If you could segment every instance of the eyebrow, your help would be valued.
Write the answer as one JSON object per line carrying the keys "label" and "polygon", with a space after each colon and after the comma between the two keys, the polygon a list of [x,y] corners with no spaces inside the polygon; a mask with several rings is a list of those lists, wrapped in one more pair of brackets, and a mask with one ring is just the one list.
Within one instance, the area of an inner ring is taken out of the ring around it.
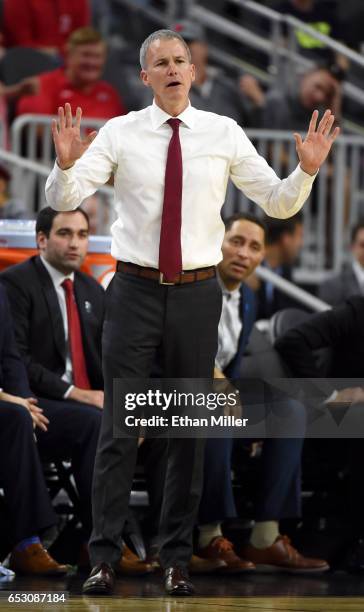
{"label": "eyebrow", "polygon": [[[157,58],[154,63],[158,63],[159,61],[163,61],[169,58],[165,57],[167,56],[163,56],[158,58]],[[173,56],[175,60],[176,59],[186,59],[186,56],[182,55],[177,55],[179,56]]]}

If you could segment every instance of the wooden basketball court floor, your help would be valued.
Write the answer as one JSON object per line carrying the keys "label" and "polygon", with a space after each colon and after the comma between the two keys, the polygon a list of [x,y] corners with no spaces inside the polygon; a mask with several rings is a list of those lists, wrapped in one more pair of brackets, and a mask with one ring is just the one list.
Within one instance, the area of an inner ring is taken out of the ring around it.
{"label": "wooden basketball court floor", "polygon": [[[62,579],[54,580],[35,578],[17,578],[10,582],[0,582],[0,612],[7,612],[11,610],[35,612],[187,612],[364,612],[364,576],[353,576],[343,573],[331,573],[324,576],[309,577],[285,575],[256,575],[248,578],[205,576],[194,577],[193,581],[199,595],[188,598],[173,598],[165,596],[162,585],[161,577],[155,576],[145,579],[125,579],[118,581],[114,594],[111,598],[101,597],[82,597],[81,590],[84,577],[78,575]],[[12,593],[32,594],[37,593],[57,594],[63,591],[67,592],[67,600],[63,603],[9,603],[8,596]]]}

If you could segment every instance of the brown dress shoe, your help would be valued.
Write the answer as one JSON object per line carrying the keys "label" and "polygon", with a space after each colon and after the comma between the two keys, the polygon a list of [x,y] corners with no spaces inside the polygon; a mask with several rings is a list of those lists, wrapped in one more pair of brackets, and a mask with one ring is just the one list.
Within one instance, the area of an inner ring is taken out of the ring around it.
{"label": "brown dress shoe", "polygon": [[91,595],[112,595],[115,583],[115,574],[110,564],[106,563],[100,563],[92,568],[90,575],[84,583],[82,591],[84,594]]}
{"label": "brown dress shoe", "polygon": [[18,574],[53,576],[65,575],[68,571],[69,567],[65,565],[58,564],[49,554],[45,548],[39,543],[29,544],[23,551],[13,550],[10,557],[9,567]]}
{"label": "brown dress shoe", "polygon": [[255,563],[258,570],[268,571],[279,571],[293,573],[319,573],[329,570],[329,565],[325,560],[313,558],[307,558],[302,555],[292,546],[288,537],[279,535],[271,546],[264,549],[259,549],[249,544],[243,550],[244,555]]}
{"label": "brown dress shoe", "polygon": [[116,568],[116,572],[118,575],[131,576],[138,576],[148,574],[154,571],[153,567],[150,563],[143,561],[126,546],[124,546],[122,556]]}
{"label": "brown dress shoe", "polygon": [[219,570],[223,567],[226,567],[226,562],[221,559],[205,558],[200,557],[196,555],[192,555],[189,565],[189,572],[192,574],[206,574],[213,573]]}
{"label": "brown dress shoe", "polygon": [[237,574],[254,571],[255,569],[254,563],[245,559],[239,557],[235,552],[232,543],[221,535],[212,539],[208,546],[199,549],[198,553],[202,558],[220,560],[224,561],[225,565],[218,570],[219,573],[230,574]]}
{"label": "brown dress shoe", "polygon": [[188,596],[193,595],[195,591],[193,585],[189,580],[188,574],[186,570],[179,567],[173,566],[165,569],[165,589],[168,595],[179,596]]}

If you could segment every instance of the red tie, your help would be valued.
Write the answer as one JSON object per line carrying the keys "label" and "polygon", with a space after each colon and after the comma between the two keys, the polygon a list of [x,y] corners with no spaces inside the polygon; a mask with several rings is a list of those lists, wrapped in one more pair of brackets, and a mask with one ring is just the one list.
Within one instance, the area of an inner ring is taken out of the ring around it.
{"label": "red tie", "polygon": [[78,308],[75,299],[73,287],[73,281],[70,279],[65,279],[62,283],[65,292],[68,323],[68,333],[71,356],[73,371],[73,381],[75,386],[82,389],[89,389],[91,388],[87,372],[82,339],[80,322]]}
{"label": "red tie", "polygon": [[166,165],[165,180],[165,185],[161,229],[159,251],[159,269],[163,274],[166,281],[171,280],[182,271],[181,236],[181,213],[182,191],[182,158],[181,147],[179,137],[179,119],[169,119],[167,122],[171,127],[173,131],[169,145]]}

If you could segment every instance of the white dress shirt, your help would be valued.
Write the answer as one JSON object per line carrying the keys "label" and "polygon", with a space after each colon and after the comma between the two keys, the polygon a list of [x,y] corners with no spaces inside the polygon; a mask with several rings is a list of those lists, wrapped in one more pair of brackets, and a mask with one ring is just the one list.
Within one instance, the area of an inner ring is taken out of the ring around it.
{"label": "white dress shirt", "polygon": [[57,296],[61,312],[63,323],[66,346],[65,367],[65,371],[61,378],[65,381],[70,383],[70,385],[63,397],[66,399],[73,388],[73,370],[70,350],[68,338],[68,321],[66,301],[65,292],[61,284],[67,279],[74,281],[74,274],[73,272],[68,275],[65,275],[54,267],[41,255],[40,258],[42,262],[49,274],[53,283]]}
{"label": "white dress shirt", "polygon": [[[62,171],[56,163],[46,183],[46,197],[48,204],[57,210],[66,211],[75,209],[114,173],[115,203],[118,216],[111,229],[112,237],[111,253],[116,259],[151,267],[158,268],[159,245],[167,152],[172,131],[166,121],[171,117],[154,103],[145,109],[112,119],[106,123],[83,156],[70,169]],[[243,131],[234,120],[216,114],[198,110],[189,105],[180,115],[180,136],[183,164],[182,222],[181,235],[183,269],[188,270],[217,264],[221,259],[221,246],[224,234],[224,227],[220,213],[224,200],[229,177],[248,197],[256,202],[271,216],[286,218],[298,212],[309,195],[314,178],[301,170],[299,166],[285,179],[281,180],[258,153]]]}
{"label": "white dress shirt", "polygon": [[217,272],[217,279],[221,288],[223,297],[222,304],[222,310],[218,328],[218,348],[215,360],[215,366],[222,371],[225,369],[235,356],[238,350],[239,340],[243,325],[240,316],[240,286],[233,291],[229,291],[225,286],[219,274]]}
{"label": "white dress shirt", "polygon": [[364,293],[364,269],[358,261],[354,259],[352,264],[352,268],[355,276],[359,285],[362,296]]}

